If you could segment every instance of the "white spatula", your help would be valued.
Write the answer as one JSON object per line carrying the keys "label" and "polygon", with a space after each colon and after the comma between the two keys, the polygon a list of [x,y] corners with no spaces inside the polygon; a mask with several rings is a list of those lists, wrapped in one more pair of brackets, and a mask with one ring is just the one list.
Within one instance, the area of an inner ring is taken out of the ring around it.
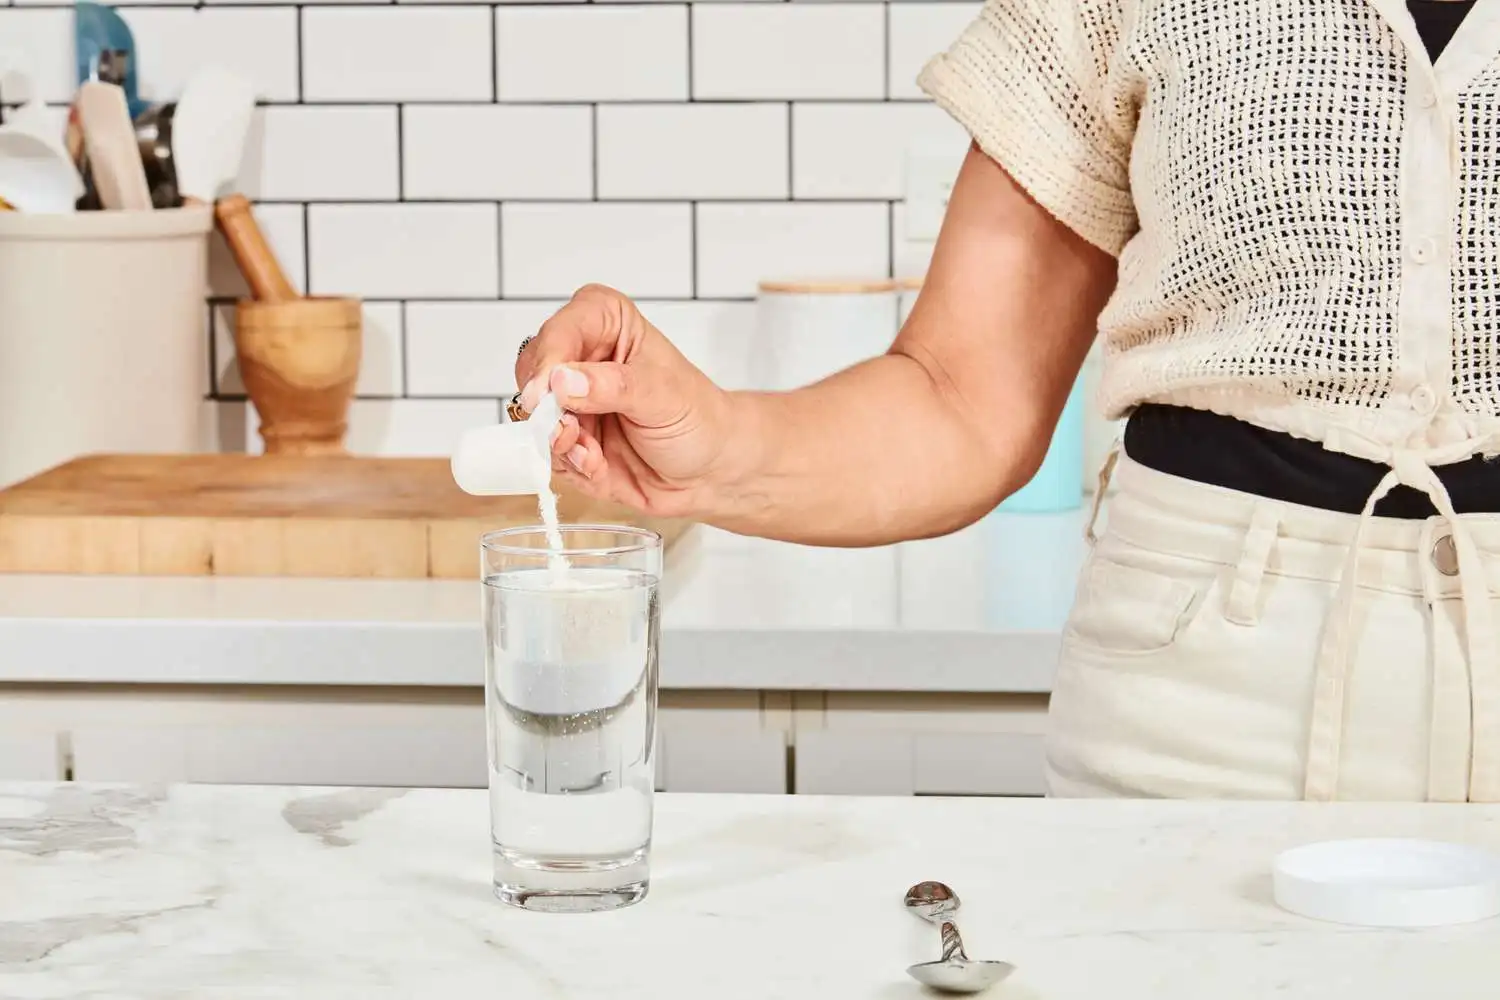
{"label": "white spatula", "polygon": [[154,208],[124,92],[119,86],[90,80],[80,87],[76,101],[91,171],[101,204],[106,210],[148,211]]}
{"label": "white spatula", "polygon": [[238,174],[255,105],[255,88],[247,81],[223,69],[208,67],[190,77],[177,104],[173,120],[172,147],[178,189],[185,202],[213,203]]}

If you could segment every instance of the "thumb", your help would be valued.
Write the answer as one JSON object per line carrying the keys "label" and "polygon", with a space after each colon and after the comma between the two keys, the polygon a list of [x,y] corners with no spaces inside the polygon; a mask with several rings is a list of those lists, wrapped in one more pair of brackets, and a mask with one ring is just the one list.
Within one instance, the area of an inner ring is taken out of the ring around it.
{"label": "thumb", "polygon": [[679,381],[661,370],[647,365],[612,362],[570,363],[551,370],[549,386],[563,408],[581,414],[617,414],[639,426],[656,428],[668,426],[680,419],[688,409],[689,403]]}

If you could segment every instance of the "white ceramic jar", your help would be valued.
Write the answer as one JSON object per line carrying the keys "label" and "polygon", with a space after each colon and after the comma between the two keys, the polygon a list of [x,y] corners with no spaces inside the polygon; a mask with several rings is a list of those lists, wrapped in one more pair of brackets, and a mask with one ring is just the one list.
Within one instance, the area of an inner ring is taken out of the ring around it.
{"label": "white ceramic jar", "polygon": [[816,382],[860,361],[883,354],[894,340],[897,330],[896,284],[888,279],[836,281],[762,281],[757,302],[757,342],[755,349],[757,383],[766,390],[789,390]]}
{"label": "white ceramic jar", "polygon": [[[757,329],[753,360],[758,387],[781,392],[812,384],[856,363],[885,353],[897,334],[896,282],[880,278],[863,280],[798,280],[761,282],[757,305]],[[814,547],[749,539],[746,548],[747,578],[768,628],[892,628],[899,622],[897,546],[859,549]]]}

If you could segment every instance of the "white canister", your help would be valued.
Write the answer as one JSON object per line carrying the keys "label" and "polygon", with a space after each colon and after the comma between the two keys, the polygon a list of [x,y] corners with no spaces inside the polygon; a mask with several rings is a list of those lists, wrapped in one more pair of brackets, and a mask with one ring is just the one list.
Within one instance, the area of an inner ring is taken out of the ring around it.
{"label": "white canister", "polygon": [[899,547],[900,626],[905,629],[960,631],[982,630],[986,627],[985,606],[985,556],[986,523],[982,521],[941,537],[904,542]]}
{"label": "white canister", "polygon": [[887,629],[896,627],[900,618],[897,572],[897,545],[868,548],[828,548],[757,539],[750,541],[743,564],[750,598],[762,616],[762,627],[794,629]]}
{"label": "white canister", "polygon": [[0,486],[21,479],[80,455],[99,452],[162,453],[199,451],[205,443],[208,383],[206,280],[207,238],[214,219],[210,207],[141,212],[77,212],[61,216],[0,212]]}
{"label": "white canister", "polygon": [[1079,573],[1087,553],[1084,531],[1087,509],[1051,513],[1009,512],[1000,509],[981,522],[985,527],[985,561],[986,624],[992,631],[1060,633],[1073,606]]}
{"label": "white canister", "polygon": [[777,391],[794,389],[814,383],[858,362],[887,352],[897,332],[896,282],[886,279],[841,281],[762,281],[757,302],[756,382],[760,388]]}

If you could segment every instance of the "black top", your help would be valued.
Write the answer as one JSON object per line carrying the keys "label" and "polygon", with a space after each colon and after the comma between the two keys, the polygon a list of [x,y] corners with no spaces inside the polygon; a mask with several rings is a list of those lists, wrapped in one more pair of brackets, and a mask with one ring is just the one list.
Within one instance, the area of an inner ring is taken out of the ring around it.
{"label": "black top", "polygon": [[[1233,418],[1182,407],[1148,404],[1138,407],[1128,421],[1124,437],[1125,450],[1133,460],[1160,472],[1286,502],[1348,513],[1359,513],[1388,467],[1324,449],[1321,444],[1264,429]],[[1437,469],[1458,513],[1500,511],[1500,463],[1477,458]],[[1476,0],[1407,0],[1418,29],[1433,61],[1450,41]],[[1400,485],[1375,507],[1379,516],[1420,519],[1436,513],[1425,493]]]}

